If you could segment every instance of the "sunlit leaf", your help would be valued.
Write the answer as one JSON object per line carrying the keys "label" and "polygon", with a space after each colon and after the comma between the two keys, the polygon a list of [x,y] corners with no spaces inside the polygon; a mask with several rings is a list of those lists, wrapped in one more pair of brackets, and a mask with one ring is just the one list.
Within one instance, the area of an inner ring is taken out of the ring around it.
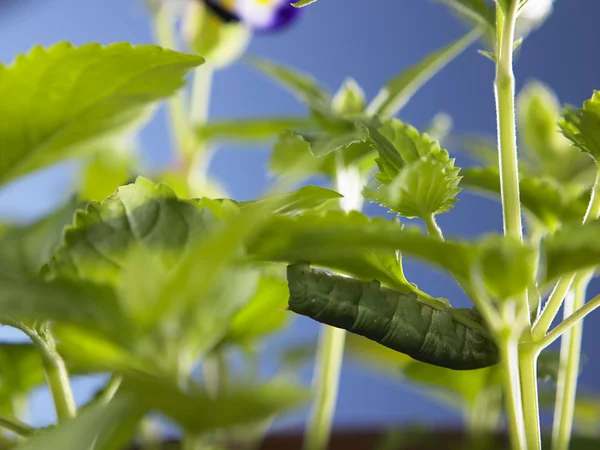
{"label": "sunlit leaf", "polygon": [[489,32],[495,30],[496,21],[495,18],[495,8],[493,4],[484,0],[435,0],[437,1],[446,4],[460,16],[472,23],[486,27]]}
{"label": "sunlit leaf", "polygon": [[202,58],[178,53],[153,46],[132,46],[128,44],[115,44],[104,47],[98,44],[90,44],[75,48],[66,42],[47,49],[36,47],[28,54],[18,58],[12,66],[0,68],[0,92],[3,100],[0,105],[0,117],[11,118],[0,123],[0,139],[3,157],[0,163],[0,182],[4,182],[68,158],[85,156],[96,149],[98,141],[127,130],[147,116],[148,106],[160,99],[171,95],[183,85],[185,73],[204,62]]}
{"label": "sunlit leaf", "polygon": [[313,3],[317,1],[318,0],[300,0],[292,4],[293,6],[299,8],[304,7]]}
{"label": "sunlit leaf", "polygon": [[600,157],[600,91],[595,91],[591,99],[584,102],[583,108],[579,109],[570,108],[566,110],[563,120],[560,125],[565,136],[576,146],[582,151],[588,153],[597,161]]}
{"label": "sunlit leaf", "polygon": [[278,204],[277,208],[273,212],[279,214],[287,214],[291,215],[301,213],[309,210],[314,211],[325,209],[334,202],[338,203],[342,195],[332,190],[315,186],[309,185],[287,194],[281,194],[260,200],[239,203],[241,207],[247,206],[251,204],[255,204],[271,201],[276,197]]}
{"label": "sunlit leaf", "polygon": [[230,329],[224,339],[225,342],[249,343],[258,337],[262,337],[281,328],[287,323],[289,316],[284,310],[287,306],[288,295],[287,286],[285,280],[272,277],[264,276],[260,278],[256,291],[251,299],[233,318]]}
{"label": "sunlit leaf", "polygon": [[[380,154],[380,173],[375,177],[383,183],[376,189],[367,189],[365,196],[374,200],[405,217],[418,217],[426,219],[433,215],[449,211],[456,202],[456,196],[460,191],[458,184],[461,178],[458,174],[460,169],[454,167],[454,159],[449,158],[448,153],[440,148],[438,143],[432,140],[425,134],[420,134],[417,130],[394,119],[382,127],[379,132],[396,148],[390,149],[388,145],[377,147]],[[394,171],[388,170],[393,166]]]}
{"label": "sunlit leaf", "polygon": [[477,29],[445,47],[430,54],[413,66],[407,69],[387,82],[385,86],[372,101],[369,105],[367,110],[370,115],[378,115],[386,117],[391,117],[397,114],[400,109],[405,105],[419,88],[428,81],[450,62],[467,48],[473,41],[479,37],[481,33]]}
{"label": "sunlit leaf", "polygon": [[273,217],[264,231],[249,248],[256,258],[289,262],[307,261],[314,265],[318,265],[347,273],[366,280],[376,279],[391,286],[405,286],[405,279],[392,269],[396,250],[402,251],[404,255],[415,257],[447,270],[464,279],[469,279],[469,269],[473,255],[473,249],[463,242],[442,241],[426,236],[419,229],[404,229],[396,223],[377,218],[370,219],[359,213],[330,212],[320,215],[307,213],[294,218],[280,217]]}

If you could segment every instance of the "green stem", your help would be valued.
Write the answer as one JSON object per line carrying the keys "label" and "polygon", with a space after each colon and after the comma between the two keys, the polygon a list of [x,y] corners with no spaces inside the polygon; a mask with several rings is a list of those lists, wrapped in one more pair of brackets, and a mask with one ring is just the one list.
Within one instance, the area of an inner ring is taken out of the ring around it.
{"label": "green stem", "polygon": [[[577,387],[577,383],[580,367],[580,360],[583,324],[583,317],[600,305],[600,296],[584,306],[586,293],[589,282],[594,272],[587,272],[577,276],[573,284],[573,295],[565,302],[564,313],[565,319],[554,331],[557,338],[562,331],[561,327],[567,330],[562,337],[556,399],[553,424],[552,445],[552,450],[568,450],[571,438]],[[546,337],[551,337],[551,333]]]}
{"label": "green stem", "polygon": [[58,421],[60,422],[74,418],[77,412],[68,374],[64,361],[60,355],[56,350],[56,344],[54,338],[44,324],[39,331],[33,329],[21,322],[10,319],[3,318],[0,322],[22,331],[29,337],[40,353],[42,361],[42,365],[50,392],[54,403]]}
{"label": "green stem", "polygon": [[523,398],[523,409],[525,429],[527,430],[527,449],[541,449],[541,443],[538,393],[537,376],[537,359],[539,354],[536,345],[529,343],[519,345],[519,366],[521,386],[521,390]]}
{"label": "green stem", "polygon": [[[345,344],[345,330],[323,325],[320,333],[317,351],[314,380],[315,388],[315,404],[305,433],[304,450],[327,450],[331,433],[334,413],[338,395],[339,383]],[[362,178],[358,167],[343,167],[340,163],[336,175],[337,190],[345,197],[340,200],[341,208],[346,211],[362,209]]]}
{"label": "green stem", "polygon": [[[517,151],[515,111],[515,82],[513,72],[513,55],[514,37],[519,1],[513,0],[506,14],[501,21],[501,38],[496,70],[495,89],[497,116],[500,179],[501,183],[501,194],[504,228],[505,234],[522,240],[522,230]],[[502,14],[498,7],[498,15]]]}
{"label": "green stem", "polygon": [[509,432],[512,450],[527,450],[526,437],[526,433],[524,422],[522,403],[521,388],[519,378],[519,364],[518,341],[509,330],[507,330],[499,336],[497,342],[500,353],[500,360],[504,373],[503,379],[504,383],[504,390]]}
{"label": "green stem", "polygon": [[437,238],[440,240],[444,240],[442,232],[435,219],[435,215],[431,213],[431,215],[424,218],[424,222],[426,226],[429,235],[433,237]]}
{"label": "green stem", "polygon": [[[194,150],[195,146],[195,137],[192,132],[187,116],[186,97],[186,92],[182,89],[168,101],[168,118],[171,136],[175,147],[181,158],[185,161]],[[159,6],[154,15],[154,27],[155,39],[160,46],[171,49],[177,50],[177,44],[173,30],[175,26],[175,16],[172,9],[167,5]]]}
{"label": "green stem", "polygon": [[0,427],[4,428],[22,437],[28,437],[34,433],[35,429],[22,422],[17,419],[4,416],[5,415],[0,415]]}

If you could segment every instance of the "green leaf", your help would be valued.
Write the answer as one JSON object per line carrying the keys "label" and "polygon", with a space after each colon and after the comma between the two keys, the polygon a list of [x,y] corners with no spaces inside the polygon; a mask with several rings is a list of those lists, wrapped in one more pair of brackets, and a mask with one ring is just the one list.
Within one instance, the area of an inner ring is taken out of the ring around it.
{"label": "green leaf", "polygon": [[118,187],[127,183],[132,177],[135,163],[133,157],[128,152],[121,149],[107,149],[106,151],[98,152],[88,161],[79,177],[79,197],[84,201],[104,199],[115,191]]}
{"label": "green leaf", "polygon": [[230,329],[224,339],[225,342],[233,342],[243,344],[248,344],[253,342],[257,338],[262,337],[280,329],[287,323],[289,315],[283,311],[287,306],[288,294],[286,281],[272,277],[264,276],[260,278],[257,289],[252,298],[233,318]]}
{"label": "green leaf", "polygon": [[465,280],[469,279],[469,269],[475,250],[462,242],[443,241],[423,235],[419,228],[404,229],[397,224],[380,218],[369,219],[361,213],[328,212],[322,215],[308,213],[292,218],[280,216],[271,218],[265,229],[250,246],[249,250],[255,258],[283,262],[292,262],[307,261],[313,264],[350,274],[365,280],[377,279],[383,283],[401,290],[406,282],[396,269],[398,265],[395,252],[400,251],[409,256],[415,257],[442,268]]}
{"label": "green leaf", "polygon": [[38,349],[31,344],[22,344],[18,343],[2,342],[0,345],[0,411],[4,414],[10,415],[16,417],[20,415],[23,404],[26,399],[29,392],[44,381],[44,373],[42,369],[42,361]]}
{"label": "green leaf", "polygon": [[311,4],[316,2],[318,0],[300,0],[292,4],[292,6],[299,8],[304,7]]}
{"label": "green leaf", "polygon": [[[562,223],[581,221],[586,212],[588,199],[583,197],[572,197],[553,181],[541,179],[526,175],[520,175],[520,196],[523,207],[534,217],[551,229]],[[465,187],[499,199],[500,193],[500,177],[497,167],[488,167],[484,168],[474,168],[466,169],[462,174],[461,184]]]}
{"label": "green leaf", "polygon": [[311,153],[316,157],[320,158],[330,153],[337,151],[345,151],[353,145],[363,142],[370,136],[368,132],[363,126],[354,126],[343,132],[335,134],[324,133],[312,134],[304,134],[302,135],[305,141],[309,143]]}
{"label": "green leaf", "polygon": [[494,5],[484,0],[435,0],[448,6],[457,14],[471,23],[483,26],[487,29],[488,33],[494,32],[496,26],[495,11]]}
{"label": "green leaf", "polygon": [[537,255],[534,248],[524,244],[518,240],[504,236],[489,235],[479,243],[479,253],[476,262],[476,266],[489,293],[500,300],[505,300],[520,294],[534,282],[537,268]]}
{"label": "green leaf", "polygon": [[403,353],[398,352],[359,335],[349,333],[346,337],[346,352],[349,353],[350,358],[355,360],[374,370],[379,370],[388,375],[396,377],[401,369],[415,361],[414,359]]}
{"label": "green leaf", "polygon": [[271,118],[249,119],[245,119],[221,121],[212,121],[198,128],[197,132],[200,139],[208,141],[225,140],[248,142],[260,142],[278,137],[282,133],[286,131],[303,127],[309,123],[305,118],[286,117],[273,117]]}
{"label": "green leaf", "polygon": [[225,22],[211,11],[203,2],[188,2],[184,16],[183,35],[189,47],[199,55],[203,56],[214,67],[221,68],[231,64],[241,57],[249,45],[252,35],[250,28],[240,22]]}
{"label": "green leaf", "polygon": [[351,78],[347,78],[332,99],[332,108],[335,113],[343,117],[353,117],[358,116],[363,113],[366,107],[366,101],[364,92],[355,80]]}
{"label": "green leaf", "polygon": [[304,212],[308,210],[315,211],[328,208],[334,202],[339,203],[339,199],[344,196],[332,190],[316,186],[309,185],[287,194],[281,194],[265,198],[265,199],[240,203],[241,207],[274,201],[277,201],[278,205],[273,212],[277,214],[285,214],[292,215]]}
{"label": "green leaf", "polygon": [[134,397],[118,396],[106,406],[98,405],[88,408],[75,418],[56,427],[46,430],[42,430],[17,447],[17,450],[79,450],[92,448],[95,442],[98,449],[107,450],[116,450],[115,447],[105,445],[113,435],[117,434],[124,424],[130,421],[132,417],[141,418],[140,405]]}
{"label": "green leaf", "polygon": [[[454,159],[450,159],[448,153],[440,148],[438,143],[432,140],[425,134],[419,134],[417,130],[394,119],[383,126],[380,131],[395,148],[377,146],[383,163],[379,166],[384,172],[375,177],[384,184],[375,189],[365,190],[365,197],[373,199],[404,217],[419,217],[427,220],[431,215],[449,211],[456,202],[456,196],[460,191],[458,184],[461,177],[458,176],[460,169],[454,167]],[[400,160],[404,161],[404,165],[400,167]],[[394,170],[388,170],[393,165]]]}
{"label": "green leaf", "polygon": [[0,106],[0,117],[8,118],[0,126],[3,157],[0,163],[0,182],[7,181],[65,159],[84,156],[98,147],[98,141],[127,130],[147,116],[149,105],[172,94],[183,85],[186,72],[203,63],[203,58],[178,53],[153,46],[133,46],[124,43],[105,46],[90,44],[75,48],[69,43],[60,43],[48,49],[36,47],[28,54],[18,58],[12,66],[0,68],[0,90],[3,100]]}
{"label": "green leaf", "polygon": [[545,265],[545,272],[542,276],[541,283],[549,283],[563,275],[589,268],[600,266],[600,221],[594,221],[584,225],[579,224],[566,226],[544,239],[541,248],[542,261]]}
{"label": "green leaf", "polygon": [[369,105],[367,109],[367,114],[388,117],[396,115],[404,105],[408,102],[415,92],[468,47],[475,40],[481,35],[480,31],[474,30],[466,35],[443,48],[432,53],[413,66],[407,69],[387,82],[383,89],[376,96]]}
{"label": "green leaf", "polygon": [[134,184],[121,187],[115,193],[101,202],[91,202],[82,210],[77,211],[73,225],[65,230],[64,239],[48,265],[48,274],[53,277],[89,280],[99,283],[116,284],[129,255],[129,250],[138,246],[153,249],[165,267],[172,267],[181,257],[181,251],[192,237],[205,230],[214,222],[213,212],[206,208],[200,208],[193,202],[179,199],[169,187],[163,184],[156,185],[140,176]]}
{"label": "green leaf", "polygon": [[577,110],[572,108],[567,109],[563,118],[560,124],[562,130],[566,137],[577,147],[582,151],[588,153],[597,161],[600,157],[600,91],[595,91],[591,99],[584,102],[583,108]]}
{"label": "green leaf", "polygon": [[418,384],[425,386],[429,395],[435,393],[444,400],[462,409],[466,407],[471,408],[484,397],[489,396],[493,390],[500,399],[501,383],[501,372],[498,366],[487,367],[480,369],[465,371],[460,371],[443,368],[420,362],[413,362],[404,368],[402,372],[406,378]]}
{"label": "green leaf", "polygon": [[64,227],[71,223],[77,206],[76,202],[68,202],[58,210],[39,220],[29,225],[11,227],[0,236],[0,274],[15,276],[37,276],[43,264],[47,263],[61,240]]}
{"label": "green leaf", "polygon": [[262,59],[256,58],[252,58],[251,63],[254,67],[265,73],[298,97],[300,101],[304,102],[314,109],[321,111],[328,111],[331,103],[331,97],[325,88],[321,87],[313,77],[309,75],[295,70],[291,68]]}
{"label": "green leaf", "polygon": [[273,383],[251,388],[235,388],[215,398],[202,391],[183,392],[172,383],[156,378],[139,376],[123,383],[122,390],[134,394],[140,406],[163,413],[188,431],[195,433],[201,433],[268,418],[274,414],[288,411],[299,406],[309,399],[306,390],[295,387],[275,384]]}

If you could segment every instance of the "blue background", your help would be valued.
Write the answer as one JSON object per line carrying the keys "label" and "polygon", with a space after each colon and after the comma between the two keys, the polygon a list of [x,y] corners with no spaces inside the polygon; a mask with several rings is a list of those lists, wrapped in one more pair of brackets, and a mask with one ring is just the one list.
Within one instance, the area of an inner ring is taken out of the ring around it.
{"label": "blue background", "polygon": [[[322,0],[305,10],[301,20],[282,34],[255,37],[248,52],[297,67],[312,74],[333,90],[349,75],[362,85],[368,96],[373,96],[384,81],[431,51],[460,36],[466,29],[441,6],[429,1],[403,0]],[[0,61],[6,63],[35,44],[49,45],[65,39],[75,43],[129,41],[140,44],[153,42],[148,17],[140,0],[14,0],[15,6],[0,10]],[[580,105],[600,84],[599,33],[595,30],[600,12],[599,0],[558,0],[555,5],[555,12],[543,27],[526,40],[516,64],[517,88],[529,79],[537,79],[552,86],[562,102]],[[426,126],[435,113],[442,111],[452,115],[456,132],[474,131],[494,135],[495,125],[492,87],[493,65],[471,47],[414,97],[402,112],[402,118],[418,127]],[[344,366],[336,422],[337,426],[409,423],[440,425],[458,424],[461,419],[458,413],[443,407],[396,380],[379,376],[364,367],[349,363]],[[246,66],[237,64],[216,75],[210,113],[212,118],[302,114],[305,110],[292,97]],[[13,184],[0,192],[0,218],[29,220],[51,209],[63,199],[72,179],[73,165],[66,164]],[[268,147],[241,148],[223,145],[212,166],[212,173],[223,181],[234,198],[242,200],[257,197],[264,186]],[[501,215],[498,203],[462,192],[456,209],[439,218],[446,235],[474,236],[491,231],[500,231]],[[142,134],[143,152],[155,167],[169,163],[171,151],[163,114],[161,110]],[[412,280],[433,294],[451,298],[455,305],[466,305],[466,300],[452,282],[416,264],[408,264],[407,273]],[[586,321],[584,349],[589,361],[581,377],[583,385],[599,389],[600,363],[594,343],[599,337],[600,313]],[[33,398],[31,420],[38,425],[52,421],[53,412],[46,392],[40,391]],[[314,339],[318,328],[308,320],[298,320],[283,342]],[[94,381],[83,380],[74,382],[78,401],[85,400]],[[303,415],[296,415],[280,423],[290,426],[300,425]],[[18,338],[16,334],[2,331],[2,335]],[[595,283],[590,292],[598,292],[600,285]]]}

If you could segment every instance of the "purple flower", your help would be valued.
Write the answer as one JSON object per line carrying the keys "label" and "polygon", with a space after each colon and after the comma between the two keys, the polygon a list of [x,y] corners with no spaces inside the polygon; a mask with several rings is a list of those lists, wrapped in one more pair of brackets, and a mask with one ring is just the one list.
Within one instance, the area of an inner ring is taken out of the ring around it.
{"label": "purple flower", "polygon": [[292,6],[290,0],[203,0],[208,7],[223,20],[227,22],[237,21],[241,22],[256,31],[273,31],[281,29],[292,23],[300,14],[301,10]]}

